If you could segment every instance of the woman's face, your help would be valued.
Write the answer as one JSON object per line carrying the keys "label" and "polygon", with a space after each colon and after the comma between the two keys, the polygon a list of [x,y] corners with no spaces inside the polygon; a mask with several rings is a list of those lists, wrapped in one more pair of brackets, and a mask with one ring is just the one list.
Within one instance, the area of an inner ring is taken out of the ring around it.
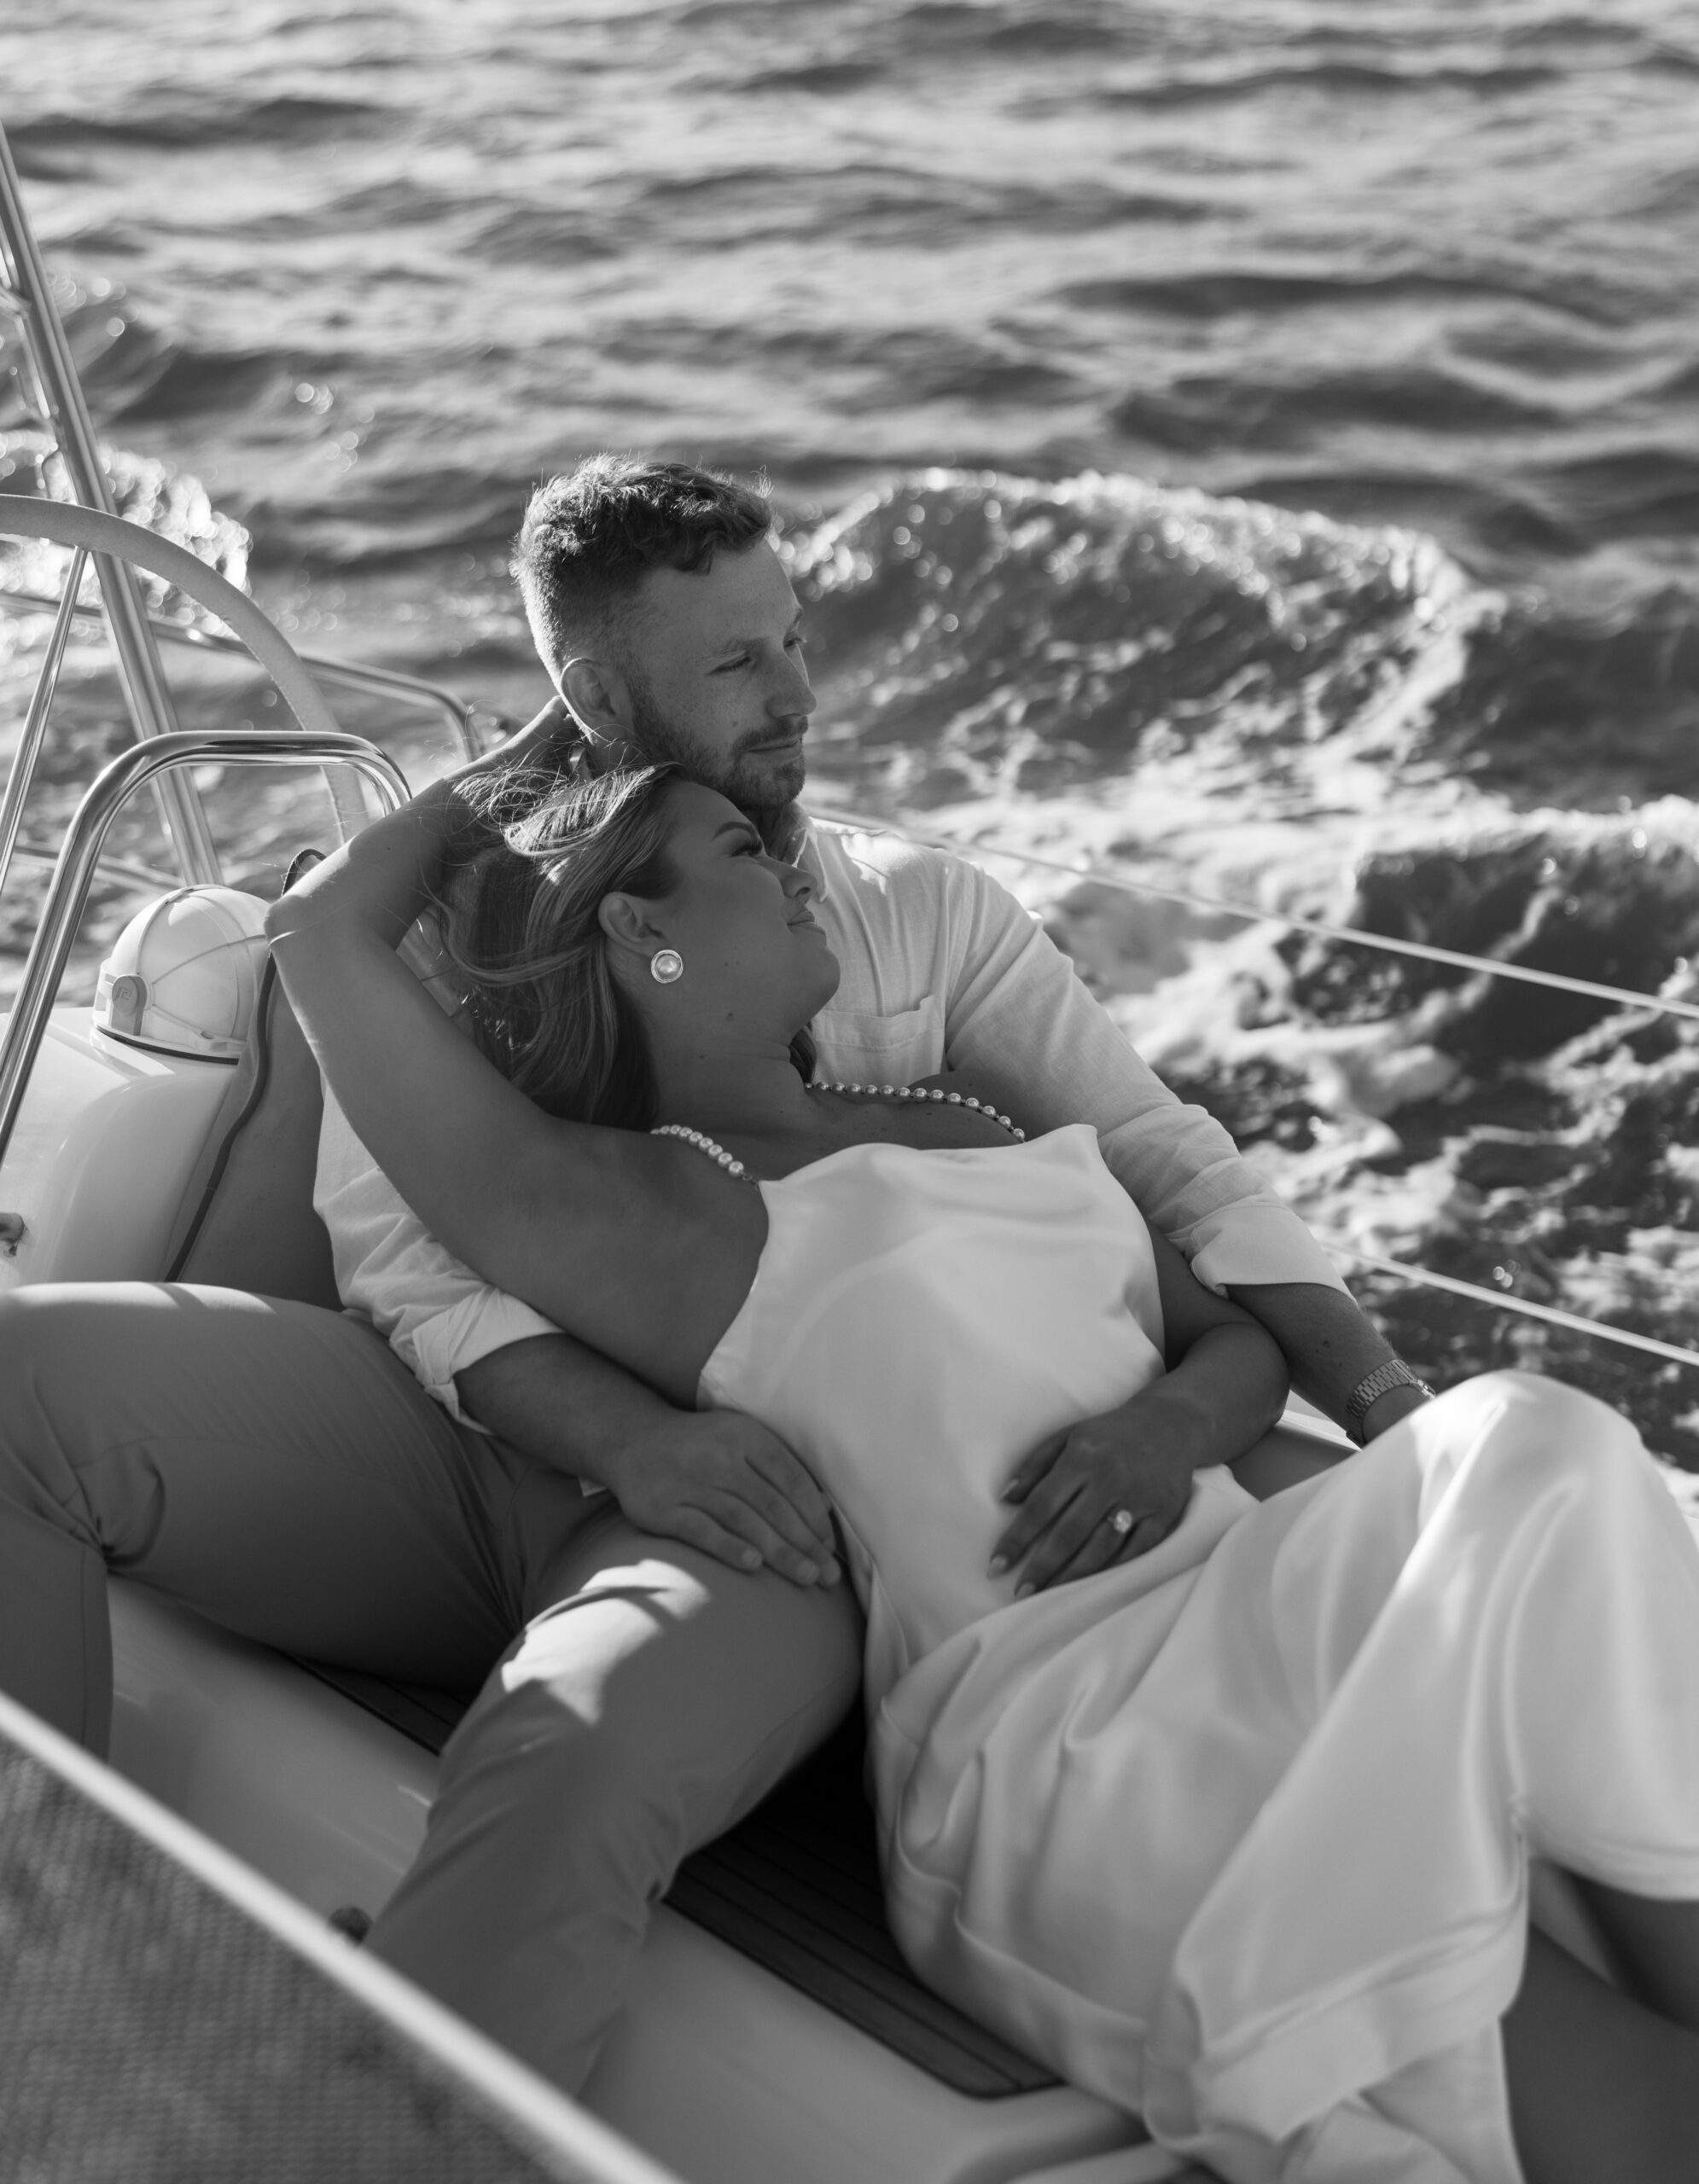
{"label": "woman's face", "polygon": [[667,789],[668,856],[675,883],[666,897],[647,906],[649,922],[684,961],[678,996],[713,1012],[714,1020],[782,1030],[786,1039],[806,1025],[837,990],[841,968],[808,907],[817,884],[808,874],[768,855],[750,821],[724,797],[695,783],[680,781]]}

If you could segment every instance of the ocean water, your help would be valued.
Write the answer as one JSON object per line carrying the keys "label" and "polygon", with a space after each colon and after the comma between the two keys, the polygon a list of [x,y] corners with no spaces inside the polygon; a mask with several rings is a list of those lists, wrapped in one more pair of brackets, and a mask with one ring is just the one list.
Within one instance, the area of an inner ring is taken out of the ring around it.
{"label": "ocean water", "polygon": [[[1688,998],[1699,989],[1699,8],[1688,0],[1263,0],[1138,6],[1129,0],[433,0],[308,9],[267,0],[12,0],[0,20],[0,107],[125,504],[243,574],[294,637],[451,682],[494,716],[522,717],[545,693],[503,570],[529,485],[592,447],[642,447],[766,473],[813,631],[815,798],[973,844],[1047,921],[1109,1008],[1177,1087],[1210,1103],[1327,1238],[1688,1342],[1699,1283],[1699,1047],[1692,1022],[1476,979],[1118,892],[1069,873],[1085,865]],[[1359,1285],[1411,1356],[1443,1380],[1491,1362],[1549,1366],[1626,1404],[1661,1449],[1699,1466],[1699,1375],[1367,1275]],[[304,792],[206,778],[234,876],[262,886],[321,816]],[[119,739],[109,687],[78,656],[32,825],[48,839],[95,753]],[[0,484],[30,485],[41,439],[0,386]],[[422,775],[446,754],[438,729],[348,707]],[[0,699],[16,700],[43,630],[0,620]],[[202,677],[184,688],[187,714],[256,712],[257,692]],[[79,975],[133,899],[114,881],[95,906]],[[36,897],[26,869],[0,907],[0,946],[15,950]],[[161,853],[139,809],[120,846],[141,863]]]}

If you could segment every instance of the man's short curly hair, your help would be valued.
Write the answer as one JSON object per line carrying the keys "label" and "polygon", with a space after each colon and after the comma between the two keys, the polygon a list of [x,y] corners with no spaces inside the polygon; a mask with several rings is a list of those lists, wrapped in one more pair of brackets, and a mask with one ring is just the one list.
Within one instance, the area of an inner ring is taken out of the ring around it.
{"label": "man's short curly hair", "polygon": [[532,496],[515,548],[512,571],[522,594],[537,649],[555,677],[572,657],[617,643],[642,578],[658,567],[706,572],[718,548],[742,552],[770,532],[773,516],[765,492],[722,473],[684,464],[602,452],[539,486]]}

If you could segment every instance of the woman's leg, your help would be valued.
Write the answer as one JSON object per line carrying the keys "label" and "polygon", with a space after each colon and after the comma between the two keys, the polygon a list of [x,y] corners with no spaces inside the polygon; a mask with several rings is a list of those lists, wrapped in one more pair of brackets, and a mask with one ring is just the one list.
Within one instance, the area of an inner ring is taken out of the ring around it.
{"label": "woman's leg", "polygon": [[463,1688],[477,1683],[510,1635],[516,1602],[497,1568],[484,1507],[506,1484],[481,1479],[488,1463],[369,1330],[345,1316],[227,1291],[134,1284],[47,1285],[0,1299],[0,1685],[67,1733],[103,1751],[111,1711],[111,1652],[105,1593],[107,1570],[137,1579],[247,1636],[352,1667]]}
{"label": "woman's leg", "polygon": [[[1506,1547],[1527,1574],[1511,1646],[1524,1657],[1505,1715],[1515,1800],[1527,1827],[1560,1859],[1566,1848],[1587,1858],[1592,1875],[1569,1871],[1621,1984],[1614,1986],[1538,1931],[1530,1933],[1521,1989],[1500,2024],[1513,2137],[1528,2184],[1589,2184],[1619,2176],[1643,2184],[1682,2184],[1699,2173],[1699,1902],[1630,1891],[1662,1864],[1692,1881],[1699,1814],[1693,1803],[1695,1565],[1690,1540],[1627,1426],[1570,1391],[1524,1382],[1516,1390],[1528,1425],[1505,1432],[1492,1459],[1506,1489],[1531,1510],[1549,1496],[1550,1513],[1535,1531]],[[1627,1887],[1596,1878],[1601,1866],[1630,1880]]]}
{"label": "woman's leg", "polygon": [[[1513,2135],[1527,2184],[1601,2184],[1607,2179],[1633,2179],[1633,2184],[1689,2184],[1699,2169],[1699,2037],[1608,1984],[1537,1931],[1531,1935],[1522,1987],[1502,2024]],[[1699,1905],[1652,1905],[1641,1899],[1640,1911],[1677,1914],[1670,1923],[1685,1934],[1674,1953],[1690,1949]]]}
{"label": "woman's leg", "polygon": [[[1281,1668],[1277,1702],[1244,1711],[1243,1741],[1266,1719],[1293,1732],[1269,1740],[1281,1771],[1176,1954],[1178,2009],[1156,2053],[1165,2076],[1183,2056],[1190,2105],[1282,2141],[1341,2104],[1405,2099],[1399,2122],[1446,2147],[1447,2056],[1484,2126],[1492,2094],[1478,2057],[1510,2010],[1523,2135],[1572,2071],[1615,2138],[1638,2102],[1698,2175],[1685,2081],[1699,2072],[1691,2035],[1558,1961],[1541,1939],[1522,2004],[1528,1853],[1638,1900],[1699,1901],[1699,1558],[1680,1516],[1626,1422],[1586,1397],[1523,1374],[1494,1374],[1452,1391],[1326,1478],[1264,1505],[1227,1536],[1198,1584],[1196,1606],[1236,1579],[1257,1600],[1256,1556],[1269,1563],[1266,1633],[1250,1653]],[[1680,1988],[1681,1930],[1691,1914],[1652,1909],[1642,1939]],[[1524,2166],[1562,2178],[1564,2130],[1532,2140]],[[1616,2159],[1590,2175],[1652,2174]],[[1513,2124],[1499,2080],[1504,2156]]]}

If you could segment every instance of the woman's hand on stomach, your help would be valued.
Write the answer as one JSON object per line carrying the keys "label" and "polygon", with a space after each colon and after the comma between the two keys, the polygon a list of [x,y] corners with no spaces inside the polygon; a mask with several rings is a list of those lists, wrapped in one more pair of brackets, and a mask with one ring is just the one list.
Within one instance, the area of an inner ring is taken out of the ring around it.
{"label": "woman's hand on stomach", "polygon": [[[1195,1418],[1184,1401],[1176,1404],[1166,1380],[1158,1382],[1111,1413],[1085,1420],[1045,1439],[1022,1461],[1004,1490],[1003,1498],[1020,1509],[994,1549],[990,1574],[1020,1566],[1017,1597],[1059,1582],[1071,1582],[1149,1551],[1169,1535],[1185,1512],[1200,1456]],[[1120,1512],[1132,1521],[1120,1529],[1112,1520]]]}
{"label": "woman's hand on stomach", "polygon": [[1017,1594],[1090,1574],[1152,1549],[1172,1531],[1186,1510],[1196,1469],[1232,1461],[1254,1444],[1279,1415],[1288,1384],[1284,1361],[1272,1339],[1242,1309],[1202,1287],[1175,1247],[1153,1231],[1149,1241],[1161,1298],[1167,1373],[1111,1413],[1087,1419],[1047,1438],[1018,1466],[1003,1495],[1020,1510],[994,1550],[991,1572],[1021,1565]]}

